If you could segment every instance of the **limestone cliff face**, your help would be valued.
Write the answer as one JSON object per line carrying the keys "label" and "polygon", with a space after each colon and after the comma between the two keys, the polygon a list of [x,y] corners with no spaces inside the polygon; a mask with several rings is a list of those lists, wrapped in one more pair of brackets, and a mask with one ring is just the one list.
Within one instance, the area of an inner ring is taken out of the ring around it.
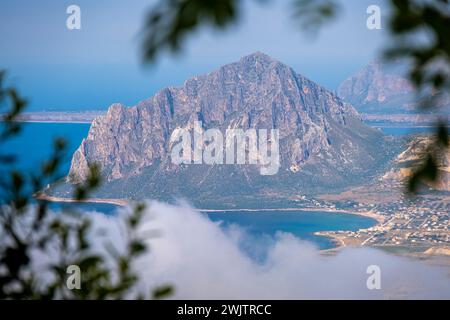
{"label": "limestone cliff face", "polygon": [[[295,72],[291,68],[259,52],[244,57],[237,62],[226,65],[213,72],[187,80],[182,87],[176,88],[171,87],[163,89],[150,98],[130,107],[117,104],[111,105],[106,115],[95,119],[86,138],[73,156],[69,176],[72,181],[77,182],[85,178],[88,165],[95,162],[101,164],[104,177],[116,187],[112,193],[120,193],[118,185],[132,186],[135,190],[131,197],[141,192],[145,194],[159,192],[169,185],[178,188],[179,183],[192,183],[192,189],[199,192],[219,189],[217,179],[224,183],[228,182],[238,188],[244,184],[254,191],[270,188],[298,188],[299,184],[321,184],[330,179],[330,184],[339,183],[365,176],[385,155],[382,133],[362,124],[355,109],[330,92]],[[281,166],[279,174],[268,178],[261,178],[254,165],[225,166],[183,165],[173,165],[170,160],[169,142],[171,134],[176,128],[192,126],[195,120],[202,121],[204,129],[217,128],[224,132],[228,128],[279,129],[280,141]]]}

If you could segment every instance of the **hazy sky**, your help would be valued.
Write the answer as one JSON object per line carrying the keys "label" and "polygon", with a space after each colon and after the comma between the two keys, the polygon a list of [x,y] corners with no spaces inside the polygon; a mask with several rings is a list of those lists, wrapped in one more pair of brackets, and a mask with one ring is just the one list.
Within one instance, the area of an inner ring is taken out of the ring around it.
{"label": "hazy sky", "polygon": [[[387,32],[383,30],[368,30],[366,26],[367,8],[370,4],[379,4],[382,9],[382,15],[386,14],[380,0],[347,0],[338,20],[328,25],[315,37],[301,33],[292,15],[292,1],[272,0],[261,1],[251,0],[243,1],[244,12],[238,24],[224,32],[207,29],[201,30],[189,38],[181,54],[174,56],[165,52],[153,67],[145,67],[141,60],[139,31],[143,25],[145,15],[156,1],[148,0],[95,0],[50,1],[2,0],[0,7],[0,67],[8,70],[10,83],[18,87],[29,100],[31,109],[104,109],[116,101],[131,105],[149,97],[165,86],[182,84],[189,77],[210,71],[224,64],[238,60],[242,56],[257,51],[262,51],[291,66],[298,72],[333,90],[348,76],[356,71],[380,53]],[[72,3],[81,7],[81,30],[70,30],[66,28],[67,8]],[[381,26],[386,27],[387,20],[383,18]]]}

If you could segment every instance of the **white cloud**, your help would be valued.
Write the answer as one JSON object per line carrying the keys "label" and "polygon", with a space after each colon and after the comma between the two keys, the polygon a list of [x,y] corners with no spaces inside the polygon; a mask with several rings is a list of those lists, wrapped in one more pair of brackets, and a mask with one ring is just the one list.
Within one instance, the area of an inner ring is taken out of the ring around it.
{"label": "white cloud", "polygon": [[[250,258],[248,251],[261,249],[261,245],[254,237],[250,237],[242,230],[235,226],[227,230],[222,229],[205,216],[186,205],[173,206],[152,202],[147,209],[144,229],[158,229],[161,233],[161,237],[148,239],[150,251],[137,261],[135,266],[141,277],[141,289],[160,284],[171,283],[175,288],[174,298],[199,299],[299,299],[334,298],[338,299],[407,298],[450,298],[450,276],[448,268],[433,266],[428,262],[409,259],[387,254],[379,250],[364,248],[348,248],[334,256],[324,256],[310,243],[304,242],[289,234],[279,233],[268,249],[266,260],[258,262]],[[118,245],[122,242],[117,227],[117,218],[91,213],[99,226],[113,230],[112,240]],[[376,264],[381,268],[381,290],[367,290],[366,281],[369,276],[366,272],[367,266]],[[241,248],[246,247],[245,253]]]}

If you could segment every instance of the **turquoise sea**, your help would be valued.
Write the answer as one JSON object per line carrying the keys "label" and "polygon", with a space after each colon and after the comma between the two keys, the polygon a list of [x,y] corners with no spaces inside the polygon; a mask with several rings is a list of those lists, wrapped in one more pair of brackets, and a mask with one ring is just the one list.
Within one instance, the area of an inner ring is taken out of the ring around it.
{"label": "turquoise sea", "polygon": [[[221,212],[207,213],[208,217],[213,221],[220,223],[223,228],[228,230],[232,225],[236,225],[247,231],[247,235],[271,242],[278,231],[290,233],[302,239],[309,240],[313,242],[322,249],[333,247],[333,242],[329,238],[315,236],[313,232],[328,230],[355,230],[370,227],[376,223],[373,219],[354,215],[340,214],[324,212],[308,212],[265,211],[261,212]],[[14,167],[23,172],[32,172],[42,161],[50,156],[52,149],[52,140],[57,137],[64,137],[68,143],[67,153],[60,171],[60,176],[64,176],[68,172],[71,156],[90,129],[88,124],[44,123],[24,123],[22,132],[15,138],[0,146],[0,154],[10,153],[17,156],[17,162]],[[113,205],[103,204],[78,204],[77,208],[98,211],[107,214],[113,214],[117,207]],[[56,208],[60,208],[68,204],[52,204]]]}
{"label": "turquoise sea", "polygon": [[425,125],[419,126],[412,124],[406,124],[398,125],[386,122],[374,121],[366,121],[365,123],[379,129],[384,133],[388,135],[398,136],[402,135],[415,134],[429,134],[434,132],[434,127],[430,125]]}
{"label": "turquoise sea", "polygon": [[228,228],[232,225],[236,225],[246,231],[246,234],[259,239],[263,238],[270,243],[277,232],[281,232],[290,233],[304,240],[308,240],[314,243],[321,249],[326,249],[334,247],[334,243],[330,238],[313,235],[318,231],[333,231],[344,230],[355,231],[362,228],[367,228],[372,226],[377,222],[373,219],[355,215],[338,213],[322,212],[290,211],[275,211],[250,212],[220,212],[208,213],[209,218],[213,221],[220,222],[224,228]]}
{"label": "turquoise sea", "polygon": [[55,138],[62,138],[67,142],[66,155],[61,165],[60,175],[65,175],[68,171],[70,167],[70,161],[73,154],[80,144],[83,138],[86,137],[90,126],[89,124],[67,123],[22,123],[19,134],[0,145],[0,155],[9,154],[16,156],[16,160],[14,167],[22,172],[27,172],[34,171],[39,168],[43,161],[47,159],[51,156],[53,149],[53,142]]}

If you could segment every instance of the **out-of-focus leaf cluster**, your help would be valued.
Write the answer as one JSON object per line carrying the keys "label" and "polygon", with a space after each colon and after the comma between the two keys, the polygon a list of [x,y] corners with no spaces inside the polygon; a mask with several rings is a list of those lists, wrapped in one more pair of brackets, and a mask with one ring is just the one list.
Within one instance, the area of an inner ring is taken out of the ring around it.
{"label": "out-of-focus leaf cluster", "polygon": [[294,13],[293,18],[299,22],[300,30],[315,33],[321,26],[335,18],[336,18],[340,10],[340,6],[338,2],[333,0],[293,0],[293,11]]}
{"label": "out-of-focus leaf cluster", "polygon": [[203,25],[222,28],[235,21],[238,13],[238,0],[217,0],[213,1],[205,0],[161,0],[151,11],[147,17],[145,27],[143,31],[144,37],[144,59],[149,60],[154,59],[159,52],[167,48],[174,52],[180,49],[182,42],[187,35],[198,28]]}
{"label": "out-of-focus leaf cluster", "polygon": [[[238,21],[243,9],[242,2],[237,0],[162,0],[152,8],[147,16],[145,26],[143,30],[143,49],[145,61],[153,61],[159,52],[168,49],[173,52],[179,51],[185,38],[202,27],[206,26],[224,29],[230,25]],[[327,21],[336,16],[339,8],[338,3],[334,0],[292,0],[293,15],[296,20],[300,22],[302,29],[313,31],[322,24]],[[264,3],[270,2],[270,0],[260,0],[256,2]]]}
{"label": "out-of-focus leaf cluster", "polygon": [[[416,87],[419,95],[426,95],[419,107],[425,109],[437,109],[437,99],[443,94],[450,96],[450,2],[446,0],[390,0],[392,12],[390,20],[390,29],[395,39],[395,46],[386,51],[386,58],[391,59],[405,59],[410,63],[409,78]],[[436,122],[435,137],[422,156],[421,165],[415,170],[408,183],[408,192],[418,192],[421,185],[427,182],[436,182],[439,178],[439,161],[448,151],[449,145],[448,141],[449,137],[447,118],[448,110],[435,110],[445,115]]]}
{"label": "out-of-focus leaf cluster", "polygon": [[[155,289],[155,292],[139,293],[133,289],[139,279],[131,267],[132,262],[147,250],[144,240],[137,231],[141,222],[145,206],[141,204],[136,205],[132,213],[124,218],[124,234],[126,242],[125,249],[118,252],[113,245],[108,246],[106,255],[97,251],[90,235],[92,221],[89,216],[72,210],[66,210],[56,213],[49,211],[48,202],[43,200],[41,192],[46,182],[58,180],[58,171],[65,156],[66,142],[62,139],[56,139],[51,157],[32,173],[26,174],[14,168],[15,158],[10,155],[1,155],[0,160],[1,171],[0,180],[0,299],[111,299],[136,298],[161,298],[173,292],[170,286]],[[0,71],[0,105],[3,117],[0,127],[0,145],[20,132],[20,123],[15,121],[27,103],[13,88],[4,87],[5,73]],[[86,180],[75,187],[74,197],[77,201],[85,199],[101,183],[100,168],[93,164]],[[67,266],[78,265],[81,273],[79,290],[67,287]],[[46,265],[37,267],[43,259]]]}
{"label": "out-of-focus leaf cluster", "polygon": [[449,135],[446,127],[446,123],[441,122],[436,125],[436,133],[434,138],[421,156],[419,166],[416,168],[408,181],[407,188],[408,192],[412,193],[416,193],[428,185],[433,185],[438,183],[439,179],[439,168],[445,160],[444,159],[449,149]]}

